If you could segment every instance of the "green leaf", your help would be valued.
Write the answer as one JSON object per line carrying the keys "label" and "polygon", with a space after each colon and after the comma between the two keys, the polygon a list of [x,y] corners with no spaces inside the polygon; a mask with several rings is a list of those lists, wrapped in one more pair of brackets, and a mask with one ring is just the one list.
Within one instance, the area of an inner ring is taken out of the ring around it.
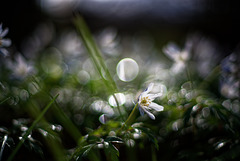
{"label": "green leaf", "polygon": [[72,156],[71,160],[75,160],[80,161],[85,157],[86,157],[91,150],[96,144],[90,144],[83,147],[79,147],[77,150],[76,148],[76,151]]}
{"label": "green leaf", "polygon": [[123,143],[123,140],[121,138],[114,136],[108,136],[105,140],[106,142],[110,142]]}
{"label": "green leaf", "polygon": [[124,119],[121,112],[121,111],[119,107],[118,101],[115,95],[113,94],[118,92],[118,89],[116,84],[107,67],[102,56],[102,54],[95,42],[83,18],[78,15],[74,20],[74,23],[76,27],[82,38],[88,52],[101,77],[105,85],[113,96],[117,104],[117,109],[123,121]]}

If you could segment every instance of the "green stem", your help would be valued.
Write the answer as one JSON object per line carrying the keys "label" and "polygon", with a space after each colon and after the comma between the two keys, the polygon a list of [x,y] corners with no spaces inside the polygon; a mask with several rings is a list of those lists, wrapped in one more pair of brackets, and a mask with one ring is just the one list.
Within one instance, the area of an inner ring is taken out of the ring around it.
{"label": "green stem", "polygon": [[119,103],[116,96],[115,95],[114,93],[113,96],[116,102],[118,111],[120,116],[122,120],[123,122],[124,120],[122,113],[120,109]]}
{"label": "green stem", "polygon": [[118,91],[117,86],[106,65],[102,56],[102,54],[94,40],[84,20],[81,16],[77,15],[76,18],[75,20],[74,18],[74,23],[83,40],[83,41],[88,52],[100,75],[101,76],[104,83],[114,97],[115,100],[117,104],[118,111],[122,119],[123,121],[124,119],[124,118],[120,110],[120,108],[118,102],[118,101],[114,95],[114,93],[116,93]]}
{"label": "green stem", "polygon": [[0,104],[2,104],[11,98],[9,97],[7,97],[7,98],[0,102]]}
{"label": "green stem", "polygon": [[120,129],[117,130],[117,134],[120,134],[118,133],[122,131],[124,127],[127,127],[131,125],[134,121],[138,113],[137,109],[138,105],[138,102],[135,106],[127,119]]}
{"label": "green stem", "polygon": [[137,115],[138,111],[137,112],[138,102],[133,109],[125,123],[125,125],[130,126],[132,124],[135,119]]}

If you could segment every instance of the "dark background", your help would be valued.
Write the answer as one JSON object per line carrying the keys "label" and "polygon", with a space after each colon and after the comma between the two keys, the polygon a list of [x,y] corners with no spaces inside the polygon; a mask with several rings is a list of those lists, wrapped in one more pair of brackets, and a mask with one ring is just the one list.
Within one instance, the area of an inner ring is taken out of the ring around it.
{"label": "dark background", "polygon": [[59,26],[69,25],[71,22],[73,13],[81,13],[84,17],[93,31],[98,30],[107,26],[113,26],[117,28],[122,32],[130,33],[137,30],[148,30],[157,35],[161,36],[161,34],[167,35],[176,34],[176,39],[185,35],[190,32],[198,32],[215,40],[222,48],[223,54],[229,54],[237,48],[240,37],[240,16],[239,4],[237,1],[217,0],[205,0],[200,1],[190,0],[181,1],[181,3],[175,0],[166,1],[167,0],[155,1],[153,0],[149,3],[139,0],[123,1],[117,4],[112,1],[106,1],[103,3],[99,3],[99,1],[81,1],[81,3],[76,3],[76,5],[66,12],[62,13],[50,13],[38,5],[41,1],[28,0],[22,1],[5,0],[1,2],[0,9],[0,22],[3,23],[3,28],[8,27],[10,30],[7,37],[11,38],[16,49],[21,51],[20,45],[24,38],[30,35],[38,24],[43,21],[51,21]]}

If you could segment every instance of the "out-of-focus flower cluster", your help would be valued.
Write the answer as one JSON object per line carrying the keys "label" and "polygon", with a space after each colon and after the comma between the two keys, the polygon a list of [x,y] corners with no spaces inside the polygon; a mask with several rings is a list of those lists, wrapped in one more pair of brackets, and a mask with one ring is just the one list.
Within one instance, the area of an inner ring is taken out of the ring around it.
{"label": "out-of-focus flower cluster", "polygon": [[[226,147],[235,146],[235,142],[240,140],[227,139],[213,136],[216,129],[221,133],[225,131],[240,134],[235,130],[239,127],[237,123],[238,119],[235,115],[240,113],[239,100],[239,63],[236,54],[230,55],[220,62],[222,58],[216,54],[219,50],[213,40],[205,38],[201,35],[194,35],[187,38],[183,45],[171,42],[160,46],[150,34],[124,35],[119,34],[116,28],[107,28],[102,31],[94,33],[94,37],[102,54],[103,60],[118,88],[115,92],[108,91],[104,83],[107,74],[100,70],[102,78],[88,53],[82,40],[74,29],[68,28],[59,34],[56,34],[55,26],[49,22],[38,26],[31,36],[23,42],[21,53],[12,54],[11,58],[0,57],[2,61],[0,75],[0,98],[9,108],[4,110],[8,113],[11,108],[20,118],[30,113],[31,117],[46,104],[53,95],[59,94],[55,109],[46,115],[46,120],[50,120],[47,126],[39,126],[33,135],[29,135],[28,141],[34,146],[36,142],[35,133],[40,134],[44,137],[55,137],[59,139],[65,132],[72,133],[72,122],[83,135],[80,140],[83,146],[80,148],[89,150],[107,148],[115,152],[119,144],[125,143],[126,147],[136,147],[139,142],[139,148],[143,148],[146,140],[150,140],[157,148],[160,142],[169,149],[175,148],[180,149],[186,146],[180,141],[189,139],[202,147],[201,137],[205,138],[211,148],[219,149]],[[31,121],[27,119],[6,118],[4,115],[1,119],[8,130],[13,126],[18,130],[14,134],[22,138]],[[122,128],[122,118],[126,119],[137,103],[141,115],[136,117],[135,123],[127,129]],[[3,30],[0,25],[0,53],[7,56],[6,47],[10,46],[11,40],[4,38],[9,30]],[[207,129],[211,136],[200,135]],[[8,134],[3,129],[0,133]],[[148,87],[145,91],[141,92],[147,85]],[[63,142],[70,138],[62,138]],[[220,71],[215,68],[221,66]],[[59,107],[60,111],[54,112]],[[222,78],[218,78],[220,72]],[[66,121],[69,117],[71,121]],[[204,152],[198,154],[204,155]],[[220,82],[219,86],[215,87]]]}

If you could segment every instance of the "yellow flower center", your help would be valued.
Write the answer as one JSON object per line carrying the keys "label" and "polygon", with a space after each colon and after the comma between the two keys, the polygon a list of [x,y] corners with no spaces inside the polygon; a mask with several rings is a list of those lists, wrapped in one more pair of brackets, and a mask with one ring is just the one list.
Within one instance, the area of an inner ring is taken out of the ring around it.
{"label": "yellow flower center", "polygon": [[149,106],[150,102],[150,99],[147,97],[143,97],[141,100],[140,104],[143,106]]}

